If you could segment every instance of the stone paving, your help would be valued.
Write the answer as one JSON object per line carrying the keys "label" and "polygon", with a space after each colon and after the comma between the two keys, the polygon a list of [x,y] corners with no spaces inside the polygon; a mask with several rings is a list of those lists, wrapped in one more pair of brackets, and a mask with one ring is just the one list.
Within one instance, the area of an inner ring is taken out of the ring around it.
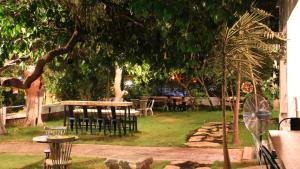
{"label": "stone paving", "polygon": [[[186,144],[188,148],[170,147],[142,147],[128,146],[106,145],[84,144],[74,144],[72,151],[72,155],[79,156],[91,156],[105,158],[112,158],[110,157],[119,158],[130,157],[134,159],[139,159],[145,157],[153,157],[154,160],[165,160],[170,161],[170,164],[165,167],[165,169],[209,169],[212,163],[216,161],[223,161],[222,140],[222,123],[216,122],[210,122],[205,124],[193,133]],[[0,153],[11,153],[34,154],[38,154],[43,155],[43,151],[47,146],[47,144],[24,142],[5,142],[0,144]],[[241,162],[243,155],[243,149],[230,149],[229,151],[231,162]],[[230,129],[230,123],[226,126]]]}
{"label": "stone paving", "polygon": [[[220,148],[222,145],[222,138],[223,133],[222,124],[221,122],[208,122],[210,123],[205,123],[202,127],[196,130],[195,131],[187,140],[189,140],[184,144],[188,147],[199,148]],[[200,163],[195,161],[187,161],[181,160],[179,161],[173,161],[168,165],[164,168],[167,169],[210,169],[210,164],[202,161]],[[230,124],[229,123],[227,126],[227,132],[230,128]]]}
{"label": "stone paving", "polygon": [[[223,131],[221,122],[208,122],[210,123],[205,123],[202,127],[195,131],[188,140],[188,142],[184,145],[187,145],[189,147],[196,147],[200,148],[209,147],[218,147],[222,146],[222,133]],[[227,131],[230,130],[230,124],[227,124]]]}
{"label": "stone paving", "polygon": [[[132,156],[134,155],[138,157],[144,156],[153,157],[154,160],[164,160],[182,162],[188,161],[195,162],[201,164],[211,164],[215,161],[223,161],[223,152],[221,148],[191,148],[169,147],[144,147],[128,146],[106,145],[84,144],[74,144],[72,151],[72,155],[77,156],[85,156],[98,157],[105,158],[113,156],[117,156],[122,157],[131,155]],[[43,150],[47,148],[47,144],[38,143],[22,142],[2,142],[0,145],[0,153],[6,153],[29,154],[37,154],[43,156]],[[234,162],[241,162],[243,151],[242,149],[231,149],[229,150],[231,161]]]}

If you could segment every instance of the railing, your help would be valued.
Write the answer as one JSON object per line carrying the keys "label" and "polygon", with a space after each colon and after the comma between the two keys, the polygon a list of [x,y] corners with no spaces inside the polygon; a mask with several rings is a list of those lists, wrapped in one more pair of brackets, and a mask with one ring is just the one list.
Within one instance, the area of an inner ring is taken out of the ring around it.
{"label": "railing", "polygon": [[4,125],[6,124],[6,120],[8,119],[17,118],[25,118],[26,116],[26,114],[22,113],[15,113],[18,111],[22,109],[23,109],[24,105],[18,105],[16,106],[10,106],[2,107],[0,110],[0,119],[2,120],[2,124]]}

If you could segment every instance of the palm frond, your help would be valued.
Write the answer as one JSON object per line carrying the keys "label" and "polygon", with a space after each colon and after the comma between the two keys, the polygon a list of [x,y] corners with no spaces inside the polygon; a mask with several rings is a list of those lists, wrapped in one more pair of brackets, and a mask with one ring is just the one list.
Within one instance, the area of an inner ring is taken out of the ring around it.
{"label": "palm frond", "polygon": [[[263,10],[256,8],[252,8],[251,11],[247,12],[239,18],[239,20],[231,27],[224,26],[222,30],[219,35],[218,49],[223,49],[217,52],[218,56],[225,57],[227,69],[230,70],[239,71],[237,65],[241,64],[241,73],[245,76],[254,78],[258,80],[260,79],[259,76],[261,74],[257,69],[262,67],[265,63],[266,58],[271,58],[274,53],[278,52],[278,44],[282,44],[286,42],[286,39],[282,37],[278,34],[272,31],[267,25],[263,24],[263,21],[267,18],[272,16],[271,14]],[[248,72],[253,72],[254,75],[252,75]],[[256,68],[255,70],[251,70],[252,68]]]}

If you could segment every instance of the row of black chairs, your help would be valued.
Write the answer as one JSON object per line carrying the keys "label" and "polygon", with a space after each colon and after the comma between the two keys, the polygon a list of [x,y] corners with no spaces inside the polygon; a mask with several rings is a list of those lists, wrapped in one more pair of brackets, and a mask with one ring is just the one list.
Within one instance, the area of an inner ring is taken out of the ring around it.
{"label": "row of black chairs", "polygon": [[105,108],[107,107],[96,107],[90,108],[92,107],[83,106],[79,108],[75,108],[74,106],[66,106],[65,109],[65,115],[67,120],[65,124],[71,131],[75,131],[77,135],[79,129],[82,133],[84,129],[87,133],[89,129],[91,134],[93,134],[93,131],[97,131],[101,132],[103,130],[106,136],[108,131],[111,136],[112,131],[116,135],[117,131],[121,137],[122,132],[125,136],[128,128],[130,132],[137,131],[137,111],[130,112],[130,108],[124,108],[120,109],[115,107]]}

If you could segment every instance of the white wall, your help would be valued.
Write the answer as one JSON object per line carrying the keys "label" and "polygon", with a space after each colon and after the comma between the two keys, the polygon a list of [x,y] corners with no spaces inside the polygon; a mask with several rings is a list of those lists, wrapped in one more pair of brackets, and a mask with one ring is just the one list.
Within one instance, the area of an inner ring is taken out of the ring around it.
{"label": "white wall", "polygon": [[296,116],[295,101],[295,97],[297,98],[298,110],[299,112],[300,104],[300,3],[297,3],[290,17],[289,18],[287,25],[287,79],[287,95],[288,103],[287,101],[288,112],[288,116],[290,117],[294,117]]}

